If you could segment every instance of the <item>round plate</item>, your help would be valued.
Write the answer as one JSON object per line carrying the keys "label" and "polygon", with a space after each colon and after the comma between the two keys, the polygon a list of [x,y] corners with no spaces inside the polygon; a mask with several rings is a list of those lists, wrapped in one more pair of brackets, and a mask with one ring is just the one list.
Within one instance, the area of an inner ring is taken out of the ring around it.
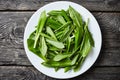
{"label": "round plate", "polygon": [[[99,53],[100,53],[101,45],[102,41],[100,28],[96,20],[92,14],[85,8],[78,4],[72,2],[64,1],[56,1],[58,2],[53,2],[46,5],[42,7],[34,13],[30,19],[29,20],[25,29],[24,38],[24,47],[28,58],[34,67],[41,72],[46,75],[54,78],[65,79],[74,77],[79,75],[83,73],[89,69],[95,62],[98,57]],[[88,17],[90,20],[89,25],[89,29],[92,34],[93,38],[95,42],[95,46],[91,51],[85,60],[81,68],[78,72],[75,72],[72,70],[68,72],[64,73],[64,71],[65,70],[61,69],[56,72],[55,71],[53,68],[49,68],[42,65],[41,66],[41,62],[43,62],[43,60],[34,54],[30,51],[29,50],[27,46],[27,39],[28,39],[30,34],[35,30],[35,26],[37,25],[41,12],[45,10],[47,12],[51,11],[52,10],[59,10],[64,9],[64,10],[68,9],[69,5],[70,5],[81,14],[84,20],[87,21]]]}

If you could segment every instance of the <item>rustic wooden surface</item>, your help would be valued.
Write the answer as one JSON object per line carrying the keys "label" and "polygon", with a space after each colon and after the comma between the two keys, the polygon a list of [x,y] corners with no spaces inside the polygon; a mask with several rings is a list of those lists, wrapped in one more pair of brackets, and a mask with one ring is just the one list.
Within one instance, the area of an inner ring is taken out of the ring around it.
{"label": "rustic wooden surface", "polygon": [[[58,80],[49,77],[41,73],[34,68],[29,61],[25,53],[23,45],[23,38],[24,30],[28,20],[35,11],[39,8],[49,3],[58,0],[0,0],[0,80]],[[83,74],[77,77],[68,80],[120,80],[120,0],[69,0],[84,6],[85,7],[93,13],[99,24],[102,32],[102,41],[103,41],[101,50],[100,55],[96,62],[92,67],[92,68]]]}

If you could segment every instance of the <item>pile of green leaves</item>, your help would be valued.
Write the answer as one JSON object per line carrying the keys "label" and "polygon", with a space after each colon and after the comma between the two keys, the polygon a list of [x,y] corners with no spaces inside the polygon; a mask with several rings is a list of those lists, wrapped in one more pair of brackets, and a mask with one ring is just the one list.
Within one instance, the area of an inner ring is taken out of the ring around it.
{"label": "pile of green leaves", "polygon": [[69,7],[67,11],[63,10],[53,10],[47,13],[44,11],[41,13],[40,18],[38,22],[38,24],[35,28],[35,31],[31,33],[31,34],[27,40],[28,47],[30,51],[31,51],[38,56],[44,60],[45,61],[41,64],[48,67],[50,67],[55,68],[55,72],[56,71],[61,68],[64,68],[65,73],[66,72],[72,69],[77,72],[80,68],[85,59],[89,52],[92,48],[94,46],[94,42],[90,32],[89,32],[88,28],[89,18],[87,22],[83,21],[82,16],[74,9],[70,6]]}

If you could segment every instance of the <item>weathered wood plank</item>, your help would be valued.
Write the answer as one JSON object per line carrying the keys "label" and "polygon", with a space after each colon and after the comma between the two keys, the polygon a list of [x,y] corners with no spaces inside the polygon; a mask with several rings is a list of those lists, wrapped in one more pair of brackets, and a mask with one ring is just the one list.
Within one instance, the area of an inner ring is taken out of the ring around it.
{"label": "weathered wood plank", "polygon": [[28,59],[26,55],[24,50],[16,49],[6,49],[2,48],[4,49],[0,49],[0,65],[22,65],[20,66],[24,65],[31,66],[31,64]]}
{"label": "weathered wood plank", "polygon": [[[18,1],[14,0],[0,0],[0,10],[36,10],[42,6],[51,2],[56,1],[61,1],[59,0],[16,0]],[[69,0],[67,1],[72,1],[84,6],[85,7],[91,11],[120,11],[120,1],[118,0]]]}
{"label": "weathered wood plank", "polygon": [[4,47],[9,48],[13,47],[16,48],[23,48],[23,39],[24,29],[28,20],[33,13],[34,12],[26,12],[28,13],[24,12],[4,12],[0,13],[0,47],[2,47],[6,48]]}
{"label": "weathered wood plank", "polygon": [[44,5],[44,0],[0,0],[0,10],[35,10]]}
{"label": "weathered wood plank", "polygon": [[[108,64],[112,64],[114,65],[110,65],[112,66],[116,65],[117,67],[120,62],[119,58],[120,56],[120,55],[115,55],[120,53],[120,14],[118,13],[103,13],[99,12],[101,13],[93,13],[97,20],[100,25],[100,26],[102,33],[102,39],[103,37],[102,42],[102,46],[101,53],[96,63],[96,65]],[[112,62],[115,61],[117,62]],[[108,59],[110,60],[107,60]],[[100,64],[101,63],[103,64]]]}
{"label": "weathered wood plank", "polygon": [[46,76],[37,71],[35,68],[31,67],[24,67],[10,66],[0,66],[0,80],[45,80]]}
{"label": "weathered wood plank", "polygon": [[6,12],[4,13],[0,13],[0,56],[1,54],[0,59],[0,65],[11,65],[9,64],[16,65],[31,65],[27,58],[27,57],[24,50],[23,49],[23,39],[24,29],[28,20],[33,13],[31,12]]}
{"label": "weathered wood plank", "polygon": [[[71,1],[79,4],[87,8],[88,10],[93,11],[120,11],[119,9],[120,7],[120,1],[118,0],[68,0],[66,1]],[[44,0],[47,2],[52,2],[57,0]]]}
{"label": "weathered wood plank", "polygon": [[[7,64],[16,65],[32,65],[29,62],[23,49],[23,37],[24,29],[28,20],[33,13],[34,12],[1,12],[0,15],[0,54],[3,56],[0,56],[0,65],[9,65]],[[120,66],[120,58],[119,60],[120,54],[119,55],[120,49],[120,22],[120,13],[97,13],[95,12],[94,14],[98,21],[100,25],[102,31],[103,39],[103,43],[101,53],[98,60],[97,61],[95,65],[98,66]]]}
{"label": "weathered wood plank", "polygon": [[[8,67],[4,66],[0,66],[0,72],[1,70],[0,75],[0,80],[57,80],[59,79],[54,79],[46,76],[41,73],[34,68],[32,67],[27,67],[7,66]],[[84,80],[112,80],[117,79],[115,80],[120,80],[120,75],[119,77],[120,73],[120,67],[95,67],[93,68],[92,68],[86,72],[86,73],[79,76],[75,78],[69,79],[67,80],[81,80],[79,79]]]}

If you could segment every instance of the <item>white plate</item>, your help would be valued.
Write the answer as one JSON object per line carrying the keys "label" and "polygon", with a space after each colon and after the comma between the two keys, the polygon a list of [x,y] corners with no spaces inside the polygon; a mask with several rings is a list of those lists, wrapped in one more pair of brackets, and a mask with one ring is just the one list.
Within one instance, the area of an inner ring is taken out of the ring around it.
{"label": "white plate", "polygon": [[[41,72],[46,75],[54,78],[65,79],[74,77],[79,75],[83,73],[89,69],[95,62],[98,57],[99,53],[100,53],[101,45],[102,41],[100,28],[96,20],[92,14],[85,8],[78,4],[72,2],[64,1],[56,1],[58,2],[53,2],[42,7],[34,13],[28,22],[26,28],[25,27],[24,40],[24,46],[26,53],[28,57],[28,58],[34,67]],[[57,10],[66,9],[64,10],[68,9],[69,5],[70,5],[79,12],[82,16],[84,20],[88,20],[86,19],[90,18],[89,27],[90,32],[91,32],[95,42],[95,46],[91,51],[85,60],[81,68],[78,72],[70,71],[66,73],[65,74],[63,69],[61,69],[57,72],[52,68],[48,68],[42,65],[41,64],[41,63],[43,60],[34,54],[30,51],[28,49],[27,44],[27,40],[31,32],[33,32],[35,29],[34,25],[35,26],[36,26],[38,22],[40,15],[41,12],[45,10],[47,11],[45,12],[48,12],[52,10]]]}

